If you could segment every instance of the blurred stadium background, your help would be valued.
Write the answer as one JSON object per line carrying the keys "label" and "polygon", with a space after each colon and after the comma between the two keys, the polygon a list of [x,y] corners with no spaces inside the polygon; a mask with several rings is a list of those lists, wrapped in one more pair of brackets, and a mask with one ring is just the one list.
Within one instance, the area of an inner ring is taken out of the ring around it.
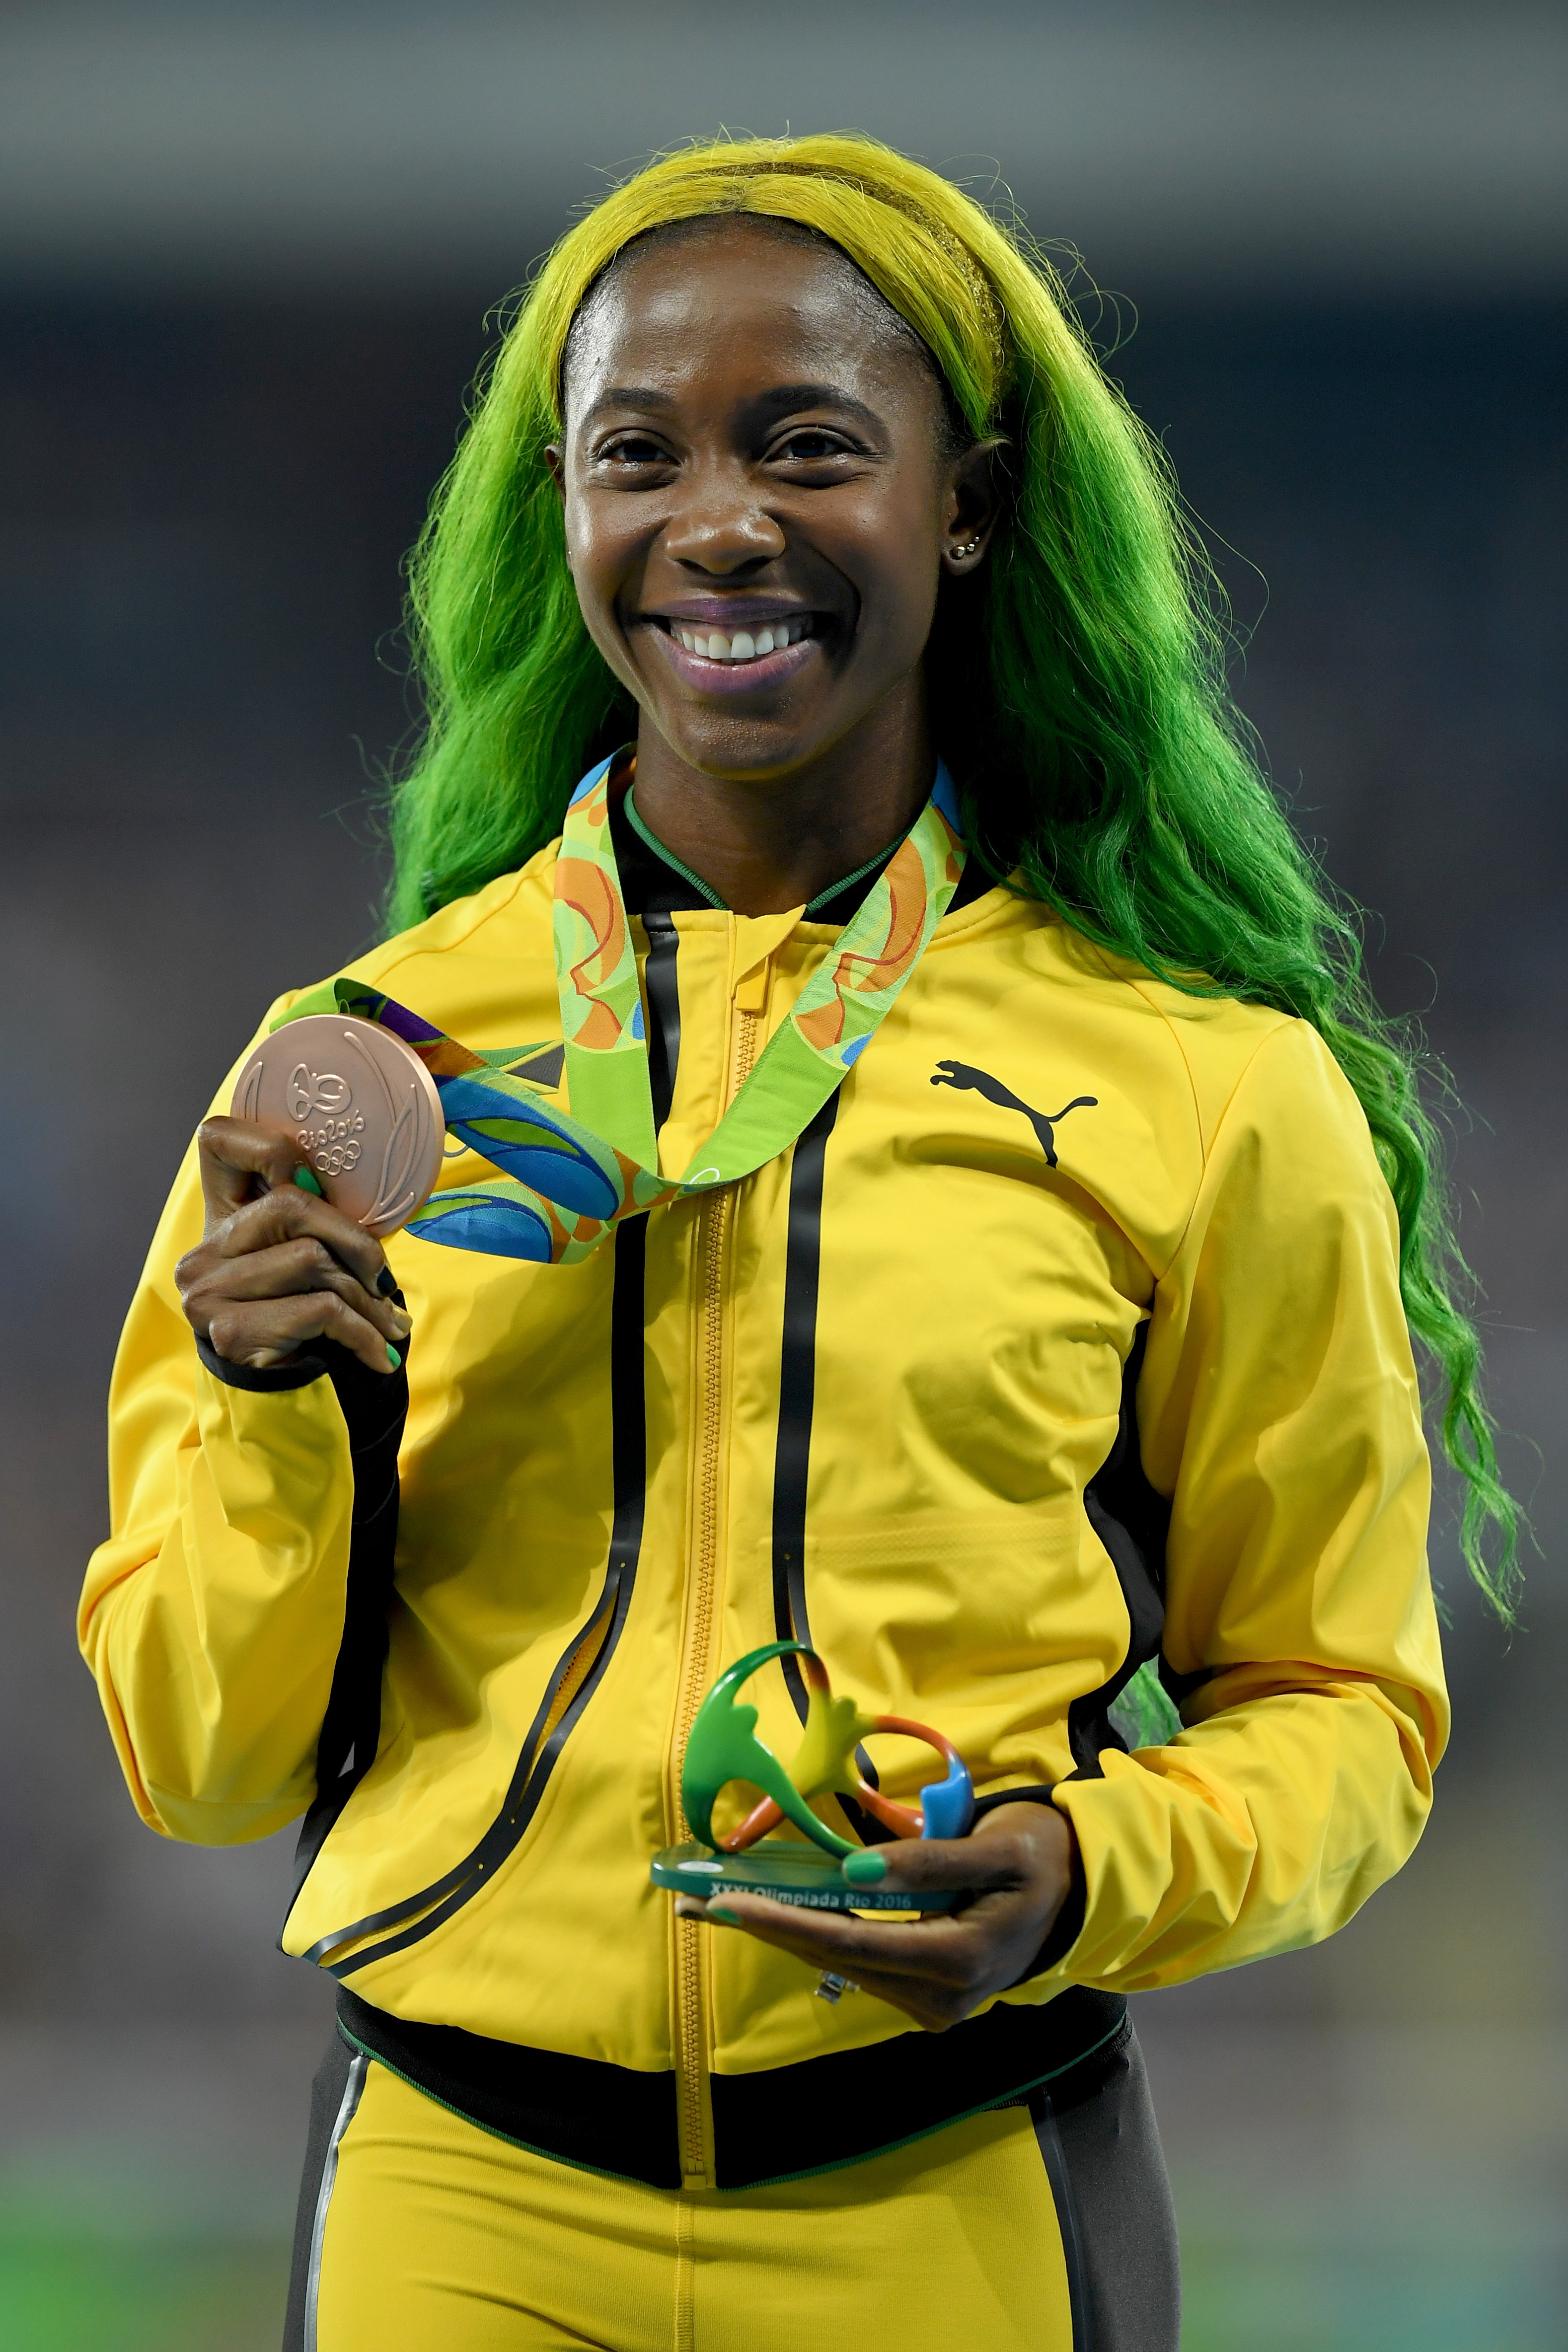
{"label": "blurred stadium background", "polygon": [[864,127],[1022,206],[1035,233],[1082,254],[1090,324],[1206,527],[1237,618],[1237,688],[1303,829],[1363,905],[1384,1001],[1422,1015],[1467,1107],[1452,1122],[1466,1244],[1485,1287],[1496,1401],[1539,1533],[1525,1631],[1509,1642],[1468,1597],[1446,1510],[1435,1533],[1458,1721],[1431,1832],[1406,1874],[1334,1944],[1139,2003],[1184,2229],[1190,2352],[1544,2352],[1568,2343],[1564,2253],[1568,1867],[1562,1831],[1568,1234],[1563,707],[1568,19],[1513,5],[1097,5],[796,1],[757,11],[621,5],[16,5],[0,23],[0,723],[5,1043],[5,1631],[0,1651],[0,2346],[35,2352],[248,2352],[276,2344],[308,2080],[328,2026],[328,1986],[274,1952],[287,1842],[217,1854],[163,1845],[136,1825],[69,1629],[81,1561],[102,1528],[101,1402],[119,1319],[174,1160],[216,1079],[273,992],[330,969],[374,934],[381,865],[374,776],[415,717],[399,663],[399,563],[454,442],[493,305],[601,184],[662,142],[714,129]]}

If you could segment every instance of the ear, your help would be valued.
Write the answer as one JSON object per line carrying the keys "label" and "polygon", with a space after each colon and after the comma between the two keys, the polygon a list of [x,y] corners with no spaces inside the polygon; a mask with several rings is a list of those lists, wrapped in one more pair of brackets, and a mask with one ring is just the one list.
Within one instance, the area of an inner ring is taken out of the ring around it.
{"label": "ear", "polygon": [[994,459],[1004,442],[998,437],[975,444],[952,460],[948,469],[943,504],[942,561],[944,571],[955,577],[968,576],[982,565],[1001,511]]}

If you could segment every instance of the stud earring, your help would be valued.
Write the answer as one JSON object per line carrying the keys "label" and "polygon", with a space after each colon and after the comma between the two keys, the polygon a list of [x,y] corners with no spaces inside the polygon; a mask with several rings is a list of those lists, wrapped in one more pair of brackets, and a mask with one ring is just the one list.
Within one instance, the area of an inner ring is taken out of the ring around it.
{"label": "stud earring", "polygon": [[953,547],[951,551],[955,558],[971,556],[977,551],[982,542],[983,533],[978,532],[966,542]]}

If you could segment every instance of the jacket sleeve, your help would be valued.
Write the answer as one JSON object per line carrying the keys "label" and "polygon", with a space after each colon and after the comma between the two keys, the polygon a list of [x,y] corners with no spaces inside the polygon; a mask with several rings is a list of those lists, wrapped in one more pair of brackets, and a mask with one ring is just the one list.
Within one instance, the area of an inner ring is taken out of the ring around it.
{"label": "jacket sleeve", "polygon": [[[371,1497],[355,1492],[356,1454],[385,1469],[388,1406],[407,1402],[405,1373],[382,1381],[323,1344],[268,1373],[227,1365],[198,1345],[181,1307],[173,1268],[202,1234],[203,1214],[195,1145],[191,1147],[162,1219],[120,1343],[110,1395],[110,1535],[89,1562],[79,1618],[79,1641],[97,1683],[124,1775],[142,1817],[162,1833],[219,1845],[263,1837],[305,1811],[315,1793],[318,1749],[342,1641],[356,1516],[363,1524]],[[369,1412],[375,1429],[355,1431]]]}
{"label": "jacket sleeve", "polygon": [[1358,1101],[1316,1032],[1289,1021],[1265,1039],[1218,1121],[1189,1227],[1155,1294],[1138,1403],[1143,1461],[1152,1485],[1171,1500],[1163,1649],[1168,1671],[1186,1691],[1181,1735],[1163,1747],[1102,1755],[1099,1772],[1058,1783],[1053,1799],[1072,1819],[1083,1862],[1083,1925],[1058,1967],[1063,1979],[1129,1991],[1168,1984],[1326,1937],[1409,1856],[1424,1825],[1447,1722],[1437,1630],[1425,1550],[1430,1480],[1414,1365],[1398,1286],[1396,1216]]}

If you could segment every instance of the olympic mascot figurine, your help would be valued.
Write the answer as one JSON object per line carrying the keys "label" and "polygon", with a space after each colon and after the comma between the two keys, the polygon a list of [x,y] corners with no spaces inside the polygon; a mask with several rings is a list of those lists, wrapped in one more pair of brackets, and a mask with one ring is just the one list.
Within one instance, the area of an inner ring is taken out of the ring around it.
{"label": "olympic mascot figurine", "polygon": [[[898,1716],[864,1716],[850,1699],[835,1697],[823,1663],[805,1643],[773,1643],[746,1655],[721,1675],[703,1701],[686,1744],[682,1772],[682,1808],[698,1843],[661,1852],[652,1865],[653,1883],[689,1895],[698,1878],[704,1895],[739,1890],[761,1893],[805,1908],[952,1910],[960,1892],[949,1888],[904,1894],[856,1885],[853,1860],[864,1849],[829,1828],[811,1808],[810,1799],[829,1795],[852,1799],[893,1837],[954,1839],[966,1835],[975,1816],[973,1781],[959,1754],[939,1732]],[[797,1755],[787,1771],[756,1734],[757,1707],[735,1703],[739,1689],[773,1659],[797,1655],[810,1696]],[[919,1811],[893,1802],[868,1780],[858,1757],[863,1739],[880,1733],[900,1734],[924,1742],[943,1756],[946,1777],[921,1789]],[[742,1822],[724,1835],[713,1829],[713,1806],[724,1787],[747,1781],[763,1794]],[[759,1842],[786,1819],[809,1843]],[[711,1859],[719,1853],[739,1858],[727,1864]]]}

